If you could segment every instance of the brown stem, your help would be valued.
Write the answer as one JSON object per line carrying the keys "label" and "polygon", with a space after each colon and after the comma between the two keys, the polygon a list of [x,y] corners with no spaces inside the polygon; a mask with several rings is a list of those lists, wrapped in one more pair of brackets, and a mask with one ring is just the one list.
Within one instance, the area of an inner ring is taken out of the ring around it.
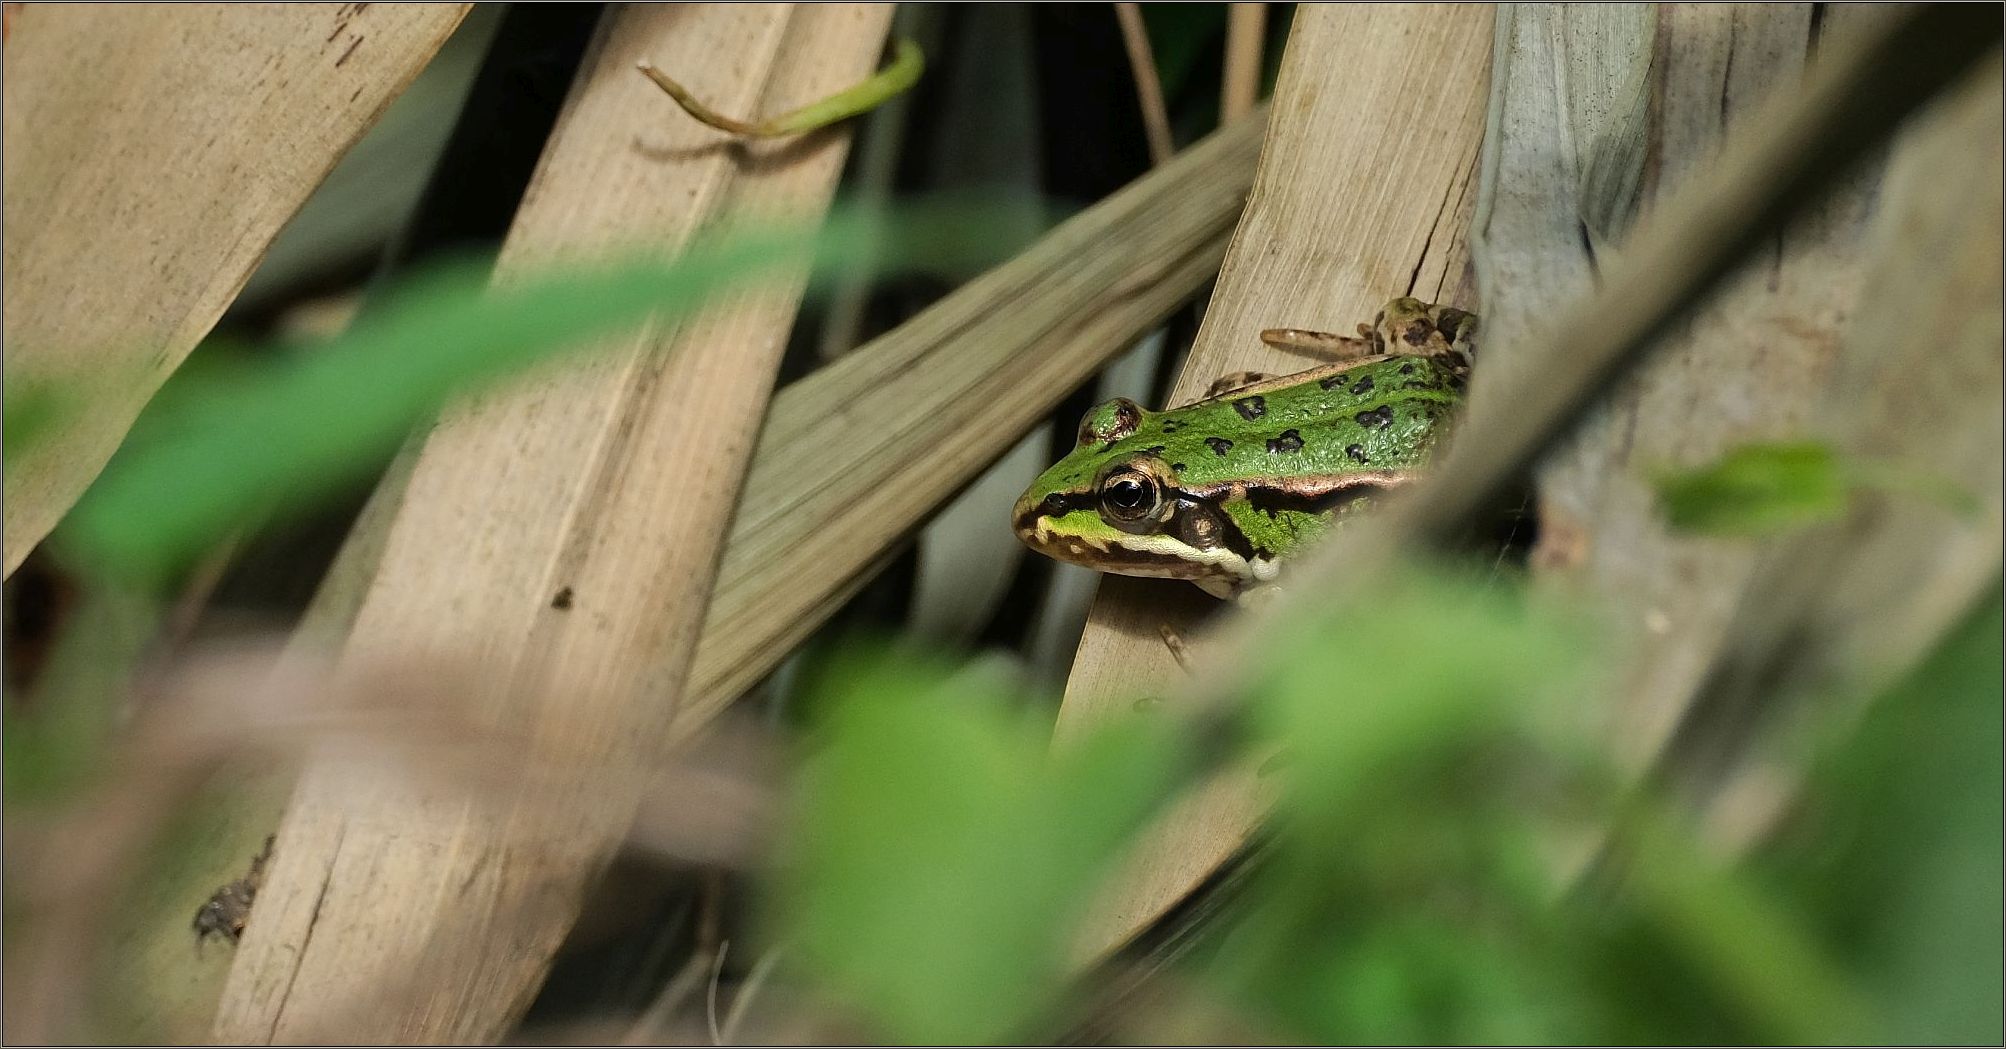
{"label": "brown stem", "polygon": [[1267,3],[1230,3],[1228,7],[1228,18],[1221,100],[1221,124],[1227,123],[1251,110],[1259,95],[1267,10]]}
{"label": "brown stem", "polygon": [[1139,4],[1128,2],[1115,5],[1124,43],[1136,83],[1147,138],[1153,165],[1160,165],[1169,159],[1174,150],[1167,114],[1167,109]]}

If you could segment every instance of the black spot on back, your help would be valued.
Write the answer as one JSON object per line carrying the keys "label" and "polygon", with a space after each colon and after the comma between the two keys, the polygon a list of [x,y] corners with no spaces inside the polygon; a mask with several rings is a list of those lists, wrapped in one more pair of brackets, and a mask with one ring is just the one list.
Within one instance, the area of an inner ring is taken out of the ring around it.
{"label": "black spot on back", "polygon": [[1374,381],[1372,376],[1368,375],[1363,377],[1355,384],[1351,386],[1349,392],[1354,395],[1362,395],[1371,391],[1374,387]]}
{"label": "black spot on back", "polygon": [[1346,379],[1345,375],[1341,373],[1340,374],[1327,377],[1319,381],[1320,388],[1327,391],[1331,390],[1343,385]]}
{"label": "black spot on back", "polygon": [[1393,407],[1389,404],[1382,404],[1377,408],[1356,413],[1354,419],[1361,426],[1376,428],[1382,428],[1391,424],[1394,417]]}
{"label": "black spot on back", "polygon": [[1233,445],[1233,441],[1219,437],[1207,437],[1204,442],[1218,455],[1222,457],[1228,454]]}
{"label": "black spot on back", "polygon": [[1264,398],[1258,395],[1247,397],[1230,402],[1236,411],[1245,419],[1249,421],[1256,420],[1264,416],[1266,411]]}
{"label": "black spot on back", "polygon": [[1347,446],[1344,450],[1347,457],[1361,464],[1370,462],[1365,451],[1361,445],[1353,443]]}
{"label": "black spot on back", "polygon": [[1277,454],[1299,452],[1305,444],[1296,428],[1284,431],[1275,438],[1269,439],[1266,443],[1268,452]]}
{"label": "black spot on back", "polygon": [[1400,375],[1413,375],[1415,368],[1413,363],[1409,362],[1402,365],[1399,370]]}

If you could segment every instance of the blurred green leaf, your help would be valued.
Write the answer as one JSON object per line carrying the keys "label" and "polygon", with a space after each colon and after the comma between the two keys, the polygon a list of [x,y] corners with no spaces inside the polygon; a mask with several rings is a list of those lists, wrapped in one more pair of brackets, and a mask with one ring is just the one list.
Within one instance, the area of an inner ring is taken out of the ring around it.
{"label": "blurred green leaf", "polygon": [[1878,1041],[1879,1019],[1820,935],[1818,926],[1747,870],[1707,855],[1696,832],[1665,813],[1635,812],[1625,830],[1625,840],[1634,850],[1627,862],[1627,900],[1659,933],[1661,941],[1710,995],[1708,1010],[1716,1022],[1738,1023],[1741,1036],[1733,1040],[1786,1044],[1846,1044]]}
{"label": "blurred green leaf", "polygon": [[4,455],[4,469],[11,472],[26,452],[67,425],[95,399],[122,399],[134,385],[153,383],[144,364],[133,362],[130,356],[108,355],[123,362],[113,367],[102,366],[90,355],[78,354],[53,372],[27,371],[9,364],[5,377],[4,402],[0,402],[0,455]]}
{"label": "blurred green leaf", "polygon": [[1269,736],[1287,746],[1291,760],[1271,774],[1283,789],[1275,858],[1244,921],[1223,946],[1216,973],[1238,996],[1309,1041],[1349,1043],[1543,1042],[1580,1034],[1580,989],[1568,992],[1563,916],[1553,908],[1557,875],[1538,844],[1557,822],[1582,819],[1579,780],[1592,768],[1582,688],[1592,649],[1581,625],[1502,586],[1412,568],[1387,570],[1360,604],[1300,620],[1272,642],[1275,657],[1254,706]]}
{"label": "blurred green leaf", "polygon": [[790,265],[807,264],[820,276],[842,267],[879,236],[888,243],[866,254],[887,271],[919,266],[964,271],[975,259],[990,260],[994,208],[965,201],[940,200],[903,206],[888,222],[882,216],[833,215],[822,229],[739,230],[693,246],[672,261],[644,257],[568,268],[490,288],[488,262],[471,260],[439,267],[390,291],[341,337],[236,370],[217,381],[176,383],[173,403],[156,406],[145,440],[126,446],[63,524],[58,540],[77,564],[136,585],[155,586],[224,535],[268,514],[281,518],[368,476],[415,427],[434,417],[447,400],[553,356],[635,328],[645,320],[685,316],[725,289]]}
{"label": "blurred green leaf", "polygon": [[1255,707],[1267,734],[1291,748],[1288,783],[1306,818],[1348,821],[1368,817],[1369,806],[1417,787],[1389,776],[1425,759],[1529,739],[1548,746],[1588,746],[1580,730],[1584,676],[1594,650],[1585,624],[1556,605],[1534,602],[1514,588],[1414,564],[1389,568],[1356,605],[1301,618],[1271,644],[1264,688]]}
{"label": "blurred green leaf", "polygon": [[[1902,1041],[1988,1043],[2001,1035],[2001,953],[2001,643],[2006,620],[1996,599],[1862,730],[1812,798],[1814,815],[1764,869],[1717,859],[1672,805],[1649,786],[1616,788],[1624,780],[1598,751],[1595,719],[1562,699],[1589,661],[1579,627],[1494,589],[1395,576],[1376,588],[1368,609],[1293,626],[1260,701],[1296,758],[1277,772],[1287,786],[1272,860],[1218,954],[1214,976],[1270,1020],[1311,1041],[1340,1043],[1599,1042],[1862,1042],[1894,1033]],[[1614,830],[1616,844],[1585,891],[1561,892],[1566,867],[1554,847],[1595,826]]]}
{"label": "blurred green leaf", "polygon": [[415,280],[339,338],[223,383],[183,385],[181,403],[162,409],[161,440],[127,449],[66,520],[61,540],[82,565],[151,584],[263,509],[298,507],[332,486],[352,480],[393,452],[412,426],[436,413],[451,393],[527,366],[546,355],[635,325],[654,311],[689,307],[727,282],[804,253],[799,237],[694,253],[674,263],[638,262],[518,284],[490,293],[487,261],[454,263]]}
{"label": "blurred green leaf", "polygon": [[1662,474],[1657,481],[1659,498],[1669,523],[1675,529],[1700,534],[1753,536],[1770,534],[1834,519],[1844,512],[1852,492],[1866,488],[1925,500],[1968,518],[1981,510],[1977,496],[1946,479],[1885,464],[1845,458],[1823,443],[1757,443],[1737,447],[1713,464],[1695,470]]}
{"label": "blurred green leaf", "polygon": [[1743,445],[1711,465],[1690,471],[1663,474],[1657,481],[1659,499],[1670,525],[1679,531],[1716,535],[1763,535],[1835,518],[1844,511],[1853,482],[1838,455],[1827,445],[1806,442]]}
{"label": "blurred green leaf", "polygon": [[[1238,906],[1216,915],[1204,972],[1257,1026],[1320,1043],[1861,1042],[1890,1032],[1923,1041],[1991,1042],[2000,1032],[2002,635],[2006,617],[1995,599],[1924,672],[1885,703],[1822,779],[1802,839],[1758,866],[1717,857],[1676,804],[1607,759],[1604,720],[1580,703],[1597,677],[1594,635],[1579,618],[1513,588],[1432,571],[1388,570],[1362,605],[1303,615],[1268,634],[1267,673],[1246,700],[1260,732],[1290,758],[1263,770],[1282,789],[1272,833]],[[819,974],[901,1041],[996,1041],[1033,1032],[1058,994],[1065,931],[1117,844],[1175,779],[1173,752],[1146,738],[1111,736],[1040,766],[1045,730],[1006,713],[994,692],[883,664],[848,682],[823,752],[807,777],[788,883],[795,928]]]}
{"label": "blurred green leaf", "polygon": [[1808,786],[1802,814],[1765,857],[1778,883],[1812,915],[1886,1015],[1885,1038],[1912,1044],[1992,1044],[2006,1036],[2000,989],[2006,978],[2006,912],[2002,908],[2006,776],[1999,742],[2006,731],[2006,658],[2001,657],[2006,611],[1997,590],[1966,618],[1929,660],[1873,704],[1866,717],[1819,767]]}
{"label": "blurred green leaf", "polygon": [[23,449],[48,432],[69,412],[73,411],[74,391],[46,381],[21,380],[9,382],[5,391],[4,406],[0,406],[0,447],[5,449],[6,463],[10,466]]}
{"label": "blurred green leaf", "polygon": [[162,604],[141,594],[100,587],[86,588],[58,636],[30,694],[9,696],[4,708],[4,730],[0,730],[0,792],[9,802],[27,804],[63,798],[103,772],[106,746],[133,697],[133,677],[165,614]]}
{"label": "blurred green leaf", "polygon": [[1064,958],[1076,917],[1112,858],[1168,792],[1180,760],[1170,735],[1130,726],[1053,751],[1048,722],[1009,710],[998,690],[883,662],[847,675],[801,783],[782,885],[787,925],[818,972],[894,1040],[924,1044],[991,1044],[1024,1035],[1029,1023],[1053,1008],[1065,974]]}

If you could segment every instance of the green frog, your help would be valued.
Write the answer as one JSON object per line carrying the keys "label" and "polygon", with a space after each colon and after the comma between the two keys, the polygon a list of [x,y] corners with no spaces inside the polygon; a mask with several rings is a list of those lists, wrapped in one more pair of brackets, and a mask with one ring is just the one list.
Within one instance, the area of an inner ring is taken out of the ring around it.
{"label": "green frog", "polygon": [[1117,574],[1189,580],[1218,598],[1243,598],[1271,587],[1288,559],[1425,468],[1462,398],[1475,347],[1477,317],[1465,311],[1405,297],[1392,300],[1356,337],[1279,329],[1261,333],[1270,345],[1316,349],[1336,359],[1330,364],[1278,378],[1243,372],[1220,379],[1198,402],[1154,413],[1120,397],[1091,408],[1080,423],[1076,448],[1039,477],[1013,507],[1013,529],[1029,547],[1054,558]]}

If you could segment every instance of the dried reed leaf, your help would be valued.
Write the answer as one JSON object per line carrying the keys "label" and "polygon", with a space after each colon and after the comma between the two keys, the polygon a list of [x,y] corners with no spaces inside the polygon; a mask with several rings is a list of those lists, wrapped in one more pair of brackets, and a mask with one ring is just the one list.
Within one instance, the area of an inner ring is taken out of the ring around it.
{"label": "dried reed leaf", "polygon": [[[1468,226],[1482,121],[1491,14],[1481,7],[1417,6],[1370,8],[1337,5],[1299,8],[1274,97],[1274,118],[1246,215],[1239,225],[1198,338],[1172,394],[1172,402],[1193,399],[1220,375],[1243,369],[1279,373],[1302,370],[1304,362],[1263,346],[1257,333],[1277,326],[1344,332],[1398,294],[1465,304],[1463,230]],[[1107,578],[1081,642],[1057,728],[1061,743],[1113,718],[1133,716],[1136,697],[1168,693],[1185,677],[1158,627],[1175,628],[1203,663],[1207,648],[1196,635],[1201,618],[1218,604],[1192,587],[1151,580]],[[1239,844],[1262,806],[1250,772],[1209,785],[1146,841],[1083,941],[1089,954],[1120,942],[1188,891]]]}
{"label": "dried reed leaf", "polygon": [[[350,659],[392,652],[452,652],[493,663],[510,683],[481,696],[483,721],[517,727],[544,748],[584,747],[612,763],[657,749],[684,678],[721,540],[801,286],[799,278],[746,294],[671,332],[644,332],[568,371],[535,375],[448,417],[422,450],[348,649]],[[527,1003],[576,912],[580,892],[625,831],[623,806],[596,806],[560,819],[547,803],[584,795],[589,774],[552,792],[511,791],[523,805],[505,814],[478,812],[404,785],[367,782],[331,769],[309,771],[282,828],[268,886],[244,938],[216,1028],[224,1041],[311,1039],[335,1018],[361,1021],[339,1034],[373,1040],[490,1040],[500,1036]],[[622,9],[602,36],[559,123],[505,250],[501,271],[643,241],[672,247],[724,216],[816,215],[825,207],[843,156],[841,133],[773,146],[725,146],[719,133],[688,122],[654,121],[662,100],[631,66],[649,55],[720,106],[742,112],[780,110],[831,93],[869,73],[880,53],[891,10],[883,5],[777,6],[697,5]],[[405,993],[357,1017],[336,1017],[333,1006],[379,990],[408,946],[424,957]]]}
{"label": "dried reed leaf", "polygon": [[1191,295],[1216,272],[1228,233],[1246,198],[1264,117],[1258,113],[1194,146],[1168,164],[1056,228],[1017,257],[970,282],[905,324],[781,391],[774,400],[747,478],[675,731],[691,732],[770,670],[837,607],[897,545],[1070,392]]}
{"label": "dried reed leaf", "polygon": [[[1744,129],[1730,136],[1717,163],[1659,207],[1640,228],[1624,255],[1606,268],[1606,290],[1557,314],[1522,346],[1505,345],[1503,353],[1541,353],[1548,366],[1505,377],[1490,393],[1491,410],[1473,412],[1432,477],[1297,566],[1294,586],[1263,609],[1234,621],[1218,643],[1245,661],[1288,632],[1302,602],[1356,602],[1408,544],[1427,545],[1451,534],[1516,476],[1580,425],[1584,411],[1647,359],[1664,336],[1824,194],[1876,153],[1907,117],[1945,92],[1976,79],[1997,84],[2000,12],[1995,8],[1945,5],[1906,9],[1819,58],[1800,90],[1769,101]],[[1191,704],[1218,717],[1252,669],[1249,663],[1223,659],[1200,667]],[[1974,329],[1985,335],[1987,316]]]}
{"label": "dried reed leaf", "polygon": [[[1961,391],[1989,391],[1990,378],[1959,385],[1947,375],[1984,369],[1984,351],[1957,353],[1957,331],[1900,325],[1900,310],[1965,325],[1962,338],[1983,337],[1983,310],[1966,301],[1944,311],[1913,305],[1957,294],[1941,270],[1912,254],[1907,307],[1895,308],[1884,289],[1902,284],[1899,271],[1864,281],[1870,206],[1881,176],[1875,164],[1786,228],[1766,252],[1768,265],[1731,281],[1710,305],[1694,313],[1540,470],[1542,539],[1534,564],[1548,584],[1579,588],[1604,603],[1613,640],[1625,653],[1608,712],[1611,753],[1634,771],[1658,764],[1703,802],[1712,801],[1726,842],[1745,846],[1776,813],[1796,774],[1750,757],[1770,751],[1756,727],[1751,676],[1777,659],[1839,679],[1834,663],[1874,667],[1878,681],[1914,660],[1968,603],[1970,581],[1997,563],[1997,546],[1942,514],[1909,504],[1894,510],[1905,528],[1935,535],[1941,572],[1919,566],[1874,594],[1875,629],[1821,649],[1804,636],[1779,649],[1776,631],[1856,601],[1889,549],[1787,536],[1743,543],[1670,532],[1647,484],[1652,470],[1710,462],[1738,444],[1828,432],[1835,445],[1878,457],[1878,444],[1910,448],[1934,422],[1938,446],[1997,430],[1997,397],[1987,427],[1984,405],[1905,414],[1907,430],[1862,443],[1853,424],[1864,415],[1880,415],[1927,371],[1940,368]],[[1581,53],[1565,49],[1498,83],[1493,123],[1511,130],[1490,145],[1485,199],[1504,203],[1480,209],[1477,260],[1487,294],[1486,337],[1495,344],[1526,346],[1554,315],[1591,290],[1597,264],[1619,254],[1625,230],[1587,217],[1655,211],[1718,155],[1725,136],[1747,122],[1767,96],[1795,88],[1811,52],[1886,27],[1887,9],[1835,8],[1816,23],[1810,9],[1778,5],[1663,5],[1654,43],[1601,49],[1579,60],[1591,66],[1611,53],[1655,54],[1649,113],[1637,105],[1571,106],[1551,96],[1554,86],[1597,82],[1572,64],[1557,78],[1548,66]],[[1570,143],[1632,141],[1641,179],[1556,178],[1552,158],[1581,155]],[[1521,34],[1576,39],[1619,13],[1610,9],[1523,7],[1511,11]],[[1825,594],[1786,578],[1816,548],[1819,580],[1847,584]],[[1889,633],[1906,635],[1900,659],[1857,659]],[[1941,147],[1930,163],[1959,178],[1983,152],[1952,160]],[[1876,221],[1914,233],[1933,219],[1920,212]],[[1847,331],[1879,301],[1880,328],[1869,337]],[[1500,361],[1506,370],[1542,367],[1536,357]],[[1628,201],[1605,195],[1627,182],[1639,195]],[[1947,233],[1938,225],[1931,245],[1952,254]],[[1974,257],[1957,273],[1997,271]],[[1974,188],[1959,207],[1986,198]]]}
{"label": "dried reed leaf", "polygon": [[5,77],[5,336],[7,377],[116,376],[115,382],[95,384],[89,406],[32,447],[9,449],[5,483],[5,572],[10,575],[97,475],[147,400],[222,314],[278,232],[342,155],[441,46],[470,5],[300,5],[265,11],[235,6],[110,8],[56,4],[27,8],[8,43]]}
{"label": "dried reed leaf", "polygon": [[1859,714],[1862,699],[1877,694],[1925,656],[1986,592],[1998,593],[2001,547],[2003,413],[2001,280],[2002,170],[2000,67],[1996,59],[1897,143],[1865,246],[1863,291],[1806,428],[1842,448],[1913,477],[1943,481],[1976,500],[1978,513],[1964,513],[1922,497],[1878,494],[1855,500],[1846,518],[1764,546],[1695,691],[1696,700],[1669,747],[1670,773],[1703,805],[1724,844],[1744,848],[1770,831],[1804,774],[1802,755],[1748,730],[1814,717],[1821,726],[1844,724]]}
{"label": "dried reed leaf", "polygon": [[[113,947],[116,910],[106,905],[145,877],[146,851],[224,764],[275,757],[296,761],[310,752],[349,765],[359,777],[400,782],[475,809],[508,805],[549,807],[543,826],[555,828],[581,808],[619,807],[636,795],[643,799],[628,841],[642,850],[679,861],[742,866],[764,852],[777,803],[778,757],[763,736],[726,726],[676,760],[611,766],[585,748],[555,749],[518,730],[482,727],[477,717],[480,696],[498,686],[492,668],[432,661],[355,665],[338,674],[331,662],[290,652],[281,637],[257,637],[207,644],[151,677],[146,700],[103,762],[108,774],[74,802],[11,811],[8,872],[16,881],[21,938],[9,942],[9,963],[28,977],[8,983],[8,1037],[30,1042],[72,1039],[100,1030],[103,1017],[86,1014],[98,953]],[[193,904],[173,915],[184,966],[198,959],[200,945],[188,925]],[[581,771],[589,773],[587,792],[576,790]],[[162,1031],[185,1040],[193,1031]],[[236,859],[239,869],[256,846]]]}
{"label": "dried reed leaf", "polygon": [[[1548,457],[1538,471],[1542,539],[1533,560],[1545,583],[1579,589],[1604,607],[1612,641],[1627,652],[1608,711],[1611,752],[1632,770],[1653,761],[1686,708],[1754,565],[1759,546],[1672,533],[1649,485],[1654,472],[1708,463],[1738,443],[1796,438],[1830,380],[1843,326],[1858,292],[1861,232],[1877,172],[1867,172],[1779,237],[1765,270],[1746,272],[1666,340],[1653,359],[1620,387],[1579,434]],[[1486,338],[1521,347],[1554,316],[1592,291],[1598,267],[1621,255],[1630,214],[1651,213],[1705,172],[1726,136],[1746,125],[1763,101],[1795,90],[1814,42],[1811,9],[1785,5],[1665,5],[1654,19],[1643,13],[1628,47],[1573,48],[1515,70],[1495,88],[1508,130],[1493,147],[1481,246],[1476,254],[1487,300],[1501,304],[1486,320]],[[1555,105],[1545,89],[1590,79],[1575,63],[1597,64],[1610,52],[1637,55],[1615,105]],[[1570,153],[1569,143],[1628,142],[1600,179],[1590,171],[1568,186],[1542,168],[1546,158]],[[1575,38],[1616,14],[1605,8],[1522,8],[1515,24]],[[1543,356],[1504,360],[1505,369],[1542,367]],[[1488,390],[1505,380],[1494,374],[1482,380]],[[1636,64],[1655,56],[1648,78]]]}
{"label": "dried reed leaf", "polygon": [[[921,319],[858,350],[865,357],[844,370],[825,370],[778,393],[757,452],[674,735],[679,741],[703,729],[725,705],[811,631],[906,533],[880,526],[889,520],[917,523],[1078,383],[1211,276],[1252,177],[1260,136],[1259,115],[1193,147],[1186,158],[1057,229],[1042,246],[945,300]],[[356,523],[293,640],[297,655],[342,645],[375,574],[417,453],[401,454]],[[196,899],[224,880],[277,826],[292,779],[282,772],[232,790],[211,845],[214,872],[180,887]],[[688,853],[697,838],[738,837],[718,819],[689,821],[719,811],[702,803],[680,808],[644,804],[631,844]],[[804,490],[780,463],[807,459],[804,446],[816,456],[855,453],[836,473],[877,479],[862,496],[827,486]],[[853,419],[859,405],[915,406],[922,423],[882,445],[866,418]],[[170,907],[159,916],[156,939],[178,948],[186,935],[184,915]],[[181,997],[212,1000],[224,970],[204,967]],[[825,437],[832,426],[857,429],[859,439],[830,447]],[[766,540],[754,544],[745,533],[752,521],[763,522]],[[950,464],[934,455],[941,448],[962,449]],[[924,359],[946,365],[936,372],[912,367]],[[1025,325],[1023,316],[1050,315],[1045,325]],[[173,974],[184,983],[193,970],[178,962]]]}
{"label": "dried reed leaf", "polygon": [[1251,659],[1290,633],[1304,603],[1359,601],[1406,546],[1437,543],[1498,495],[1537,458],[1578,427],[1583,411],[1640,363],[1663,336],[1811,203],[1873,153],[1905,117],[1997,54],[2000,29],[1997,9],[1945,6],[1903,10],[1883,31],[1862,33],[1816,65],[1803,90],[1770,102],[1727,146],[1707,176],[1694,181],[1656,212],[1626,254],[1607,267],[1607,291],[1556,315],[1522,345],[1489,343],[1487,350],[1510,357],[1537,352],[1546,366],[1493,374],[1487,396],[1480,369],[1474,409],[1431,479],[1297,565],[1290,588],[1256,613],[1235,618],[1215,641],[1226,658],[1204,662],[1174,706],[1200,712],[1219,729],[1232,717],[1230,699],[1255,671]]}

